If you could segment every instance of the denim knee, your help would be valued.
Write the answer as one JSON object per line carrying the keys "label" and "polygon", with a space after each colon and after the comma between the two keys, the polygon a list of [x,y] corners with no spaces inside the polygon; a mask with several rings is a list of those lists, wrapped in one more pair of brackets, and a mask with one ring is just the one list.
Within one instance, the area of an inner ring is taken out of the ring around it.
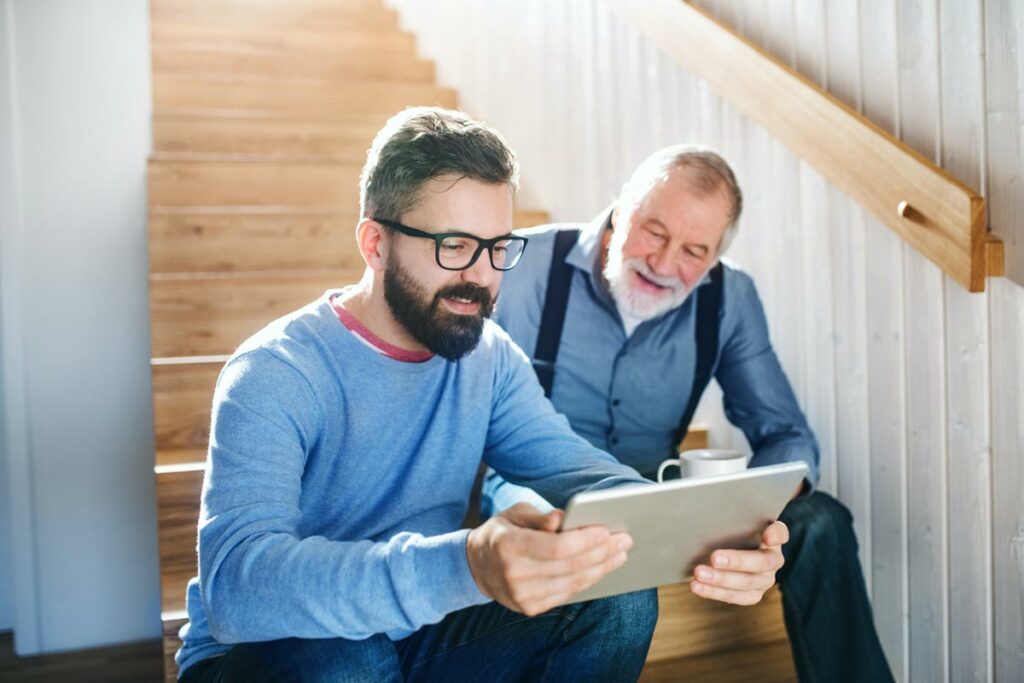
{"label": "denim knee", "polygon": [[390,683],[402,681],[396,651],[391,641],[381,634],[357,641],[342,639],[288,639],[258,643],[238,644],[220,659],[216,680],[274,681],[287,680],[303,683],[357,683],[370,680]]}
{"label": "denim knee", "polygon": [[606,628],[620,634],[625,642],[634,642],[652,637],[658,617],[658,599],[656,589],[647,589],[596,600],[588,603],[588,610],[598,612],[597,617]]}
{"label": "denim knee", "polygon": [[825,493],[816,492],[808,496],[792,501],[783,512],[779,519],[789,526],[791,541],[799,545],[805,544],[835,548],[839,546],[856,550],[857,542],[853,528],[853,518],[851,512],[839,501]]}

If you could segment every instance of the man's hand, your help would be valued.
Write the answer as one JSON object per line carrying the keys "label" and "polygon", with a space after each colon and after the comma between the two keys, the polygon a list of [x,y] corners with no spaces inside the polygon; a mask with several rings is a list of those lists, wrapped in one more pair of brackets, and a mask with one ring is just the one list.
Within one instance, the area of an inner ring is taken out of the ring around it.
{"label": "man's hand", "polygon": [[596,583],[602,577],[625,563],[633,539],[626,533],[610,534],[606,527],[594,526],[557,533],[564,513],[556,509],[544,515],[529,504],[518,503],[470,532],[467,543],[467,555],[473,578],[482,593],[512,610],[531,616],[545,612]]}
{"label": "man's hand", "polygon": [[700,597],[738,605],[752,605],[758,603],[766,591],[774,585],[776,572],[783,566],[783,556],[780,547],[790,540],[788,529],[784,523],[776,521],[763,532],[760,549],[747,551],[733,550],[715,550],[710,557],[710,565],[698,565],[694,571],[694,579],[690,582],[691,591]]}

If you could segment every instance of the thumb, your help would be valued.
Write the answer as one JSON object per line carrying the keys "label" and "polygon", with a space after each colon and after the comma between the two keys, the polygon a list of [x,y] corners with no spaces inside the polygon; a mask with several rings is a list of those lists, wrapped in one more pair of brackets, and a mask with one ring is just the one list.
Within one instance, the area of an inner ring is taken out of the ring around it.
{"label": "thumb", "polygon": [[560,510],[553,510],[547,513],[543,513],[533,506],[527,503],[519,503],[501,513],[517,526],[542,531],[555,532],[560,525],[564,513]]}
{"label": "thumb", "polygon": [[762,537],[762,542],[763,546],[772,547],[780,547],[789,541],[789,531],[787,526],[781,521],[775,521],[764,530]]}

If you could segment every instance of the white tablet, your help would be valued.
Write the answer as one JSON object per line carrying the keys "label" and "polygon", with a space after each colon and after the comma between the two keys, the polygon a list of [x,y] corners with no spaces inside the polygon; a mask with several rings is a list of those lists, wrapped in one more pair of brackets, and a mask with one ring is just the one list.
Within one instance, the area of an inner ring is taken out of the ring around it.
{"label": "white tablet", "polygon": [[598,583],[570,599],[567,604],[689,580],[696,565],[707,561],[711,551],[718,549],[753,549],[759,547],[761,535],[767,526],[779,516],[808,472],[807,463],[796,462],[750,469],[732,474],[677,480],[659,484],[643,485],[576,494],[567,504],[562,530],[601,524],[613,532],[628,531],[635,541],[626,564],[602,578]]}

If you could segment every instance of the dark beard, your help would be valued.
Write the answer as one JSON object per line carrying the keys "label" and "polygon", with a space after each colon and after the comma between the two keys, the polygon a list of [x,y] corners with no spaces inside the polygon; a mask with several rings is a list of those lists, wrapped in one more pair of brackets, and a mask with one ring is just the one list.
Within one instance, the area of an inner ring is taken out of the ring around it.
{"label": "dark beard", "polygon": [[[494,303],[488,289],[469,283],[461,283],[441,288],[428,303],[428,296],[423,287],[404,270],[392,253],[384,273],[384,297],[395,319],[421,344],[434,353],[450,361],[457,361],[476,348],[482,334],[484,320],[492,315]],[[442,307],[441,299],[446,297],[461,298],[479,304],[478,314],[473,315],[452,313]]]}

